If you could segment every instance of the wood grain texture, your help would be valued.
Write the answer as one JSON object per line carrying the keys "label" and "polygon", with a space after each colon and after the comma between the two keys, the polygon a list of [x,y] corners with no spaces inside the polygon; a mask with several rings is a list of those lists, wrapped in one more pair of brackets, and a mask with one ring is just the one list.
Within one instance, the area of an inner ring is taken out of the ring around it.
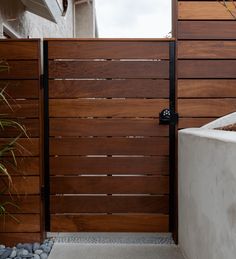
{"label": "wood grain texture", "polygon": [[178,97],[181,98],[215,98],[230,97],[228,98],[236,97],[236,80],[220,79],[217,80],[215,79],[206,80],[202,79],[195,79],[191,80],[187,79],[183,80],[179,79],[181,80],[178,80]]}
{"label": "wood grain texture", "polygon": [[169,194],[169,176],[150,176],[146,177],[138,176],[119,176],[111,177],[107,176],[89,177],[84,176],[80,177],[51,177],[51,194]]}
{"label": "wood grain texture", "polygon": [[0,224],[0,232],[14,232],[12,233],[23,232],[27,233],[30,232],[39,232],[40,230],[40,215],[38,214],[13,214],[11,215],[15,216],[18,221],[18,222],[8,216],[5,217],[5,222],[2,221]]}
{"label": "wood grain texture", "polygon": [[60,138],[56,139],[52,138],[50,140],[50,155],[168,155],[169,151],[168,138],[166,137],[139,138],[122,138],[116,137],[118,138]]}
{"label": "wood grain texture", "polygon": [[6,246],[10,246],[12,247],[22,242],[23,243],[27,243],[40,242],[41,240],[41,234],[39,233],[26,233],[22,232],[24,233],[0,233],[0,237],[1,243],[5,244]]}
{"label": "wood grain texture", "polygon": [[221,40],[232,39],[232,40],[236,39],[236,34],[234,33],[236,29],[236,25],[235,21],[179,21],[178,24],[178,39],[200,39],[217,39]]}
{"label": "wood grain texture", "polygon": [[1,59],[8,60],[27,59],[38,59],[39,57],[39,40],[36,40],[29,42],[26,41],[22,42],[16,40],[12,41],[8,41],[0,40],[0,55]]}
{"label": "wood grain texture", "polygon": [[102,98],[169,98],[169,80],[158,80],[147,79],[143,80],[135,79],[128,79],[124,80],[49,80],[49,97],[52,98]]}
{"label": "wood grain texture", "polygon": [[64,136],[68,137],[79,136],[111,136],[115,137],[130,136],[169,136],[169,130],[167,125],[160,125],[157,123],[157,119],[93,119],[59,118],[50,118],[50,136]]}
{"label": "wood grain texture", "polygon": [[143,173],[156,175],[160,174],[165,175],[169,174],[168,169],[169,166],[168,161],[169,161],[168,157],[159,156],[151,157],[87,157],[65,156],[59,156],[57,157],[50,157],[50,171],[51,175],[67,175],[90,174],[145,174]]}
{"label": "wood grain texture", "polygon": [[0,80],[0,88],[5,88],[5,92],[12,98],[14,99],[21,98],[27,99],[28,98],[36,99],[39,98],[39,80]]}
{"label": "wood grain texture", "polygon": [[52,220],[51,221],[52,225],[51,227],[52,231],[59,232],[57,231],[66,232],[167,232],[169,229],[169,216],[167,215],[144,214],[138,215],[134,215],[129,215],[70,215],[51,215]]}
{"label": "wood grain texture", "polygon": [[126,79],[138,78],[169,79],[169,61],[49,61],[49,78],[66,78],[73,79],[80,78],[93,79],[103,78]]}
{"label": "wood grain texture", "polygon": [[192,78],[199,79],[210,78],[215,79],[215,78],[219,79],[230,78],[236,78],[236,60],[179,60],[178,63],[179,64],[179,68],[178,75],[179,79],[186,78]]}
{"label": "wood grain texture", "polygon": [[13,80],[20,79],[39,79],[39,72],[38,61],[32,60],[27,60],[23,61],[19,60],[20,61],[8,61],[7,63],[9,67],[9,71],[4,71],[0,73],[0,79],[15,79]]}
{"label": "wood grain texture", "polygon": [[[8,213],[15,214],[29,214],[40,213],[40,197],[37,195],[28,195],[22,196],[16,195],[18,196],[1,196],[0,199],[1,204],[4,204],[2,203],[7,202],[14,203],[16,206],[14,206],[10,204],[6,205],[6,211],[7,209]],[[17,209],[16,205],[17,206],[19,207]]]}
{"label": "wood grain texture", "polygon": [[178,58],[181,59],[235,59],[236,57],[236,41],[178,41]]}
{"label": "wood grain texture", "polygon": [[126,59],[169,59],[169,42],[138,42],[140,41],[132,42],[104,41],[67,41],[60,40],[62,41],[49,41],[49,59]]}
{"label": "wood grain texture", "polygon": [[51,196],[51,213],[107,213],[155,213],[168,214],[169,210],[169,197],[166,195],[162,196]]}
{"label": "wood grain texture", "polygon": [[[226,7],[222,5],[223,1],[179,1],[178,4],[178,19],[181,20],[234,20],[233,14],[234,15],[236,15],[235,5],[231,2],[225,2],[226,6],[227,5],[227,9]],[[233,15],[229,13],[228,8],[232,11]]]}
{"label": "wood grain texture", "polygon": [[1,101],[0,108],[0,114],[3,114],[3,117],[12,118],[17,118],[15,117],[22,118],[26,117],[31,118],[38,118],[39,116],[39,104],[38,100],[24,100],[20,99],[22,100],[15,100],[17,101],[11,100],[9,100],[9,103],[11,107],[11,110],[9,107],[6,103],[2,103]]}
{"label": "wood grain texture", "polygon": [[221,98],[223,99],[179,99],[178,103],[179,113],[181,117],[218,117],[226,115],[235,111],[236,109],[236,103],[235,99],[227,99]]}
{"label": "wood grain texture", "polygon": [[[15,195],[23,195],[38,194],[40,193],[39,180],[39,176],[24,176],[26,177],[18,176],[13,176],[12,179],[12,185],[11,185],[9,190],[10,194]],[[1,190],[3,190],[7,188],[5,187],[9,187],[9,182],[5,177],[1,177],[0,180],[0,184]]]}
{"label": "wood grain texture", "polygon": [[52,117],[118,117],[159,117],[159,112],[165,108],[169,107],[169,101],[164,99],[157,100],[151,99],[137,99],[133,100],[131,99],[95,99],[73,99],[51,99],[49,102],[49,116]]}
{"label": "wood grain texture", "polygon": [[178,128],[181,129],[185,128],[200,127],[215,120],[215,118],[180,118],[178,125]]}

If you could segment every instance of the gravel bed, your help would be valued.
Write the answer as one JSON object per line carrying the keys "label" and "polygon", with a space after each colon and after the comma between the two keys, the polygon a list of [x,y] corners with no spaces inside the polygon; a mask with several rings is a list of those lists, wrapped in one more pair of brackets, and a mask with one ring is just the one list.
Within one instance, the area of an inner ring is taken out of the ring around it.
{"label": "gravel bed", "polygon": [[12,258],[19,259],[47,259],[54,243],[53,239],[47,239],[41,244],[36,242],[34,243],[20,243],[18,244],[14,247],[5,247],[5,245],[0,245],[0,259],[8,259]]}

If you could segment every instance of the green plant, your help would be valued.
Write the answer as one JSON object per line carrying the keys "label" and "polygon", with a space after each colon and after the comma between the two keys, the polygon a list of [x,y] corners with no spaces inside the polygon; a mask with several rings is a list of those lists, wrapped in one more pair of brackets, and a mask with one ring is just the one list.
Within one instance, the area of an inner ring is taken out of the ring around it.
{"label": "green plant", "polygon": [[[2,182],[2,190],[0,190],[0,195],[2,196],[6,193],[11,195],[11,191],[14,187],[14,185],[11,174],[9,173],[8,166],[9,164],[16,169],[17,163],[15,152],[23,148],[18,142],[18,140],[23,133],[26,137],[27,134],[24,126],[14,120],[8,119],[5,118],[6,114],[0,114],[0,130],[4,131],[7,128],[11,127],[19,129],[20,133],[14,138],[10,142],[2,144],[0,147],[0,178]],[[18,221],[17,218],[10,214],[7,209],[8,205],[17,208],[19,207],[14,203],[12,198],[12,201],[4,201],[0,203],[0,216],[4,216],[8,215],[15,220]],[[12,112],[13,110],[9,101],[9,97],[5,90],[6,90],[7,82],[4,86],[0,88],[0,99],[1,105],[7,105]],[[2,60],[0,63],[0,72],[4,72],[9,71],[8,63]],[[11,161],[6,159],[6,156],[10,156],[12,158]]]}

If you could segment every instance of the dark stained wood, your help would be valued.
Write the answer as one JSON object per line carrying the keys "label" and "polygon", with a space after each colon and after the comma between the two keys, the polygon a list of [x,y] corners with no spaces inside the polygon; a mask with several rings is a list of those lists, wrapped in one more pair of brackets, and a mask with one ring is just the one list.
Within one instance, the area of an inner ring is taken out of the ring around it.
{"label": "dark stained wood", "polygon": [[[16,143],[15,146],[15,155],[18,156],[39,156],[39,139],[37,138],[30,138],[32,139],[24,138],[19,138]],[[9,144],[9,143],[14,140],[11,138],[0,138],[0,147],[2,147]],[[10,152],[9,154],[4,154],[7,156],[11,156]]]}
{"label": "dark stained wood", "polygon": [[235,59],[236,57],[236,41],[178,41],[178,58],[181,59]]}
{"label": "dark stained wood", "polygon": [[20,98],[25,98],[23,99],[30,98],[38,98],[39,96],[39,90],[38,92],[39,86],[39,81],[37,80],[0,80],[0,88],[5,88],[5,93],[10,96],[10,97],[15,99]]}
{"label": "dark stained wood", "polygon": [[169,59],[169,42],[138,42],[140,41],[133,42],[103,41],[66,41],[60,40],[62,41],[49,41],[49,59],[126,59]]}
{"label": "dark stained wood", "polygon": [[40,230],[40,215],[38,214],[12,214],[18,221],[15,220],[8,216],[5,217],[5,220],[0,223],[0,232],[39,232]]}
{"label": "dark stained wood", "polygon": [[213,78],[211,79],[220,78],[236,78],[236,60],[180,60],[178,61],[179,65],[179,71],[178,73],[179,79],[184,78],[194,78],[198,79],[205,78]]}
{"label": "dark stained wood", "polygon": [[17,165],[14,164],[13,158],[7,157],[4,161],[6,168],[7,166],[8,172],[12,175],[18,175],[22,176],[33,175],[35,176],[40,174],[39,170],[40,160],[39,162],[39,157],[17,157]]}
{"label": "dark stained wood", "polygon": [[233,14],[234,15],[236,15],[236,12],[235,7],[233,3],[229,1],[229,2],[226,1],[225,3],[230,10],[232,11],[233,15],[229,12],[227,8],[222,5],[222,1],[179,1],[178,4],[178,16],[179,20],[234,20]]}
{"label": "dark stained wood", "polygon": [[168,214],[169,210],[169,197],[166,195],[162,196],[51,196],[51,213],[159,213]]}
{"label": "dark stained wood", "polygon": [[160,100],[152,99],[92,99],[58,99],[51,99],[49,102],[49,113],[50,117],[158,117],[161,110],[169,106],[169,101],[162,99]]}
{"label": "dark stained wood", "polygon": [[179,21],[178,24],[178,39],[217,39],[221,40],[232,39],[236,39],[236,34],[234,33],[236,29],[236,25],[235,21]]}
{"label": "dark stained wood", "polygon": [[67,78],[71,79],[80,78],[107,78],[122,79],[126,78],[130,79],[135,78],[146,78],[169,79],[169,61],[49,61],[49,78]]}
{"label": "dark stained wood", "polygon": [[133,215],[132,214],[128,215],[124,214],[125,215],[51,215],[52,220],[51,221],[52,225],[51,227],[52,231],[59,232],[57,231],[66,232],[99,232],[103,231],[108,232],[168,232],[169,228],[169,219],[168,215],[149,214]]}
{"label": "dark stained wood", "polygon": [[95,119],[57,118],[50,118],[50,136],[105,136],[111,136],[115,137],[124,136],[169,136],[169,131],[168,126],[164,125],[160,125],[157,123],[157,119]]}
{"label": "dark stained wood", "polygon": [[205,80],[203,79],[198,79],[192,80],[187,79],[183,80],[179,80],[178,83],[178,94],[179,98],[200,98],[198,97],[210,98],[219,97],[217,98],[226,97],[236,97],[236,80],[226,79],[227,80],[221,79],[216,80],[214,79]]}
{"label": "dark stained wood", "polygon": [[[38,194],[40,193],[39,186],[39,176],[24,176],[26,177],[18,176],[13,176],[12,179],[12,184],[10,187],[10,194],[23,195]],[[9,181],[5,178],[7,177],[1,177],[0,180],[0,186],[1,190],[7,189],[5,188],[9,186]]]}
{"label": "dark stained wood", "polygon": [[40,242],[41,240],[41,234],[39,233],[0,233],[0,237],[1,243],[5,244],[6,246],[10,246],[12,247],[22,242],[23,243],[27,243]]}
{"label": "dark stained wood", "polygon": [[56,139],[52,138],[50,140],[50,155],[168,155],[169,151],[168,138],[166,137],[139,138],[122,138],[116,137],[118,138],[60,138]]}
{"label": "dark stained wood", "polygon": [[32,40],[31,42],[14,40],[15,41],[8,41],[0,40],[0,55],[1,59],[8,60],[27,59],[38,59],[39,57],[39,41],[35,40],[34,43]]}
{"label": "dark stained wood", "polygon": [[31,60],[19,61],[8,61],[7,63],[9,67],[9,71],[4,71],[0,73],[0,79],[15,79],[13,80],[20,79],[37,79],[39,78],[38,61]]}
{"label": "dark stained wood", "polygon": [[200,127],[216,119],[214,118],[180,118],[178,125],[179,130],[180,129],[185,128]]}
{"label": "dark stained wood", "polygon": [[148,79],[144,80],[134,79],[128,79],[124,80],[49,80],[49,98],[94,98],[98,97],[107,98],[169,98],[169,80],[156,80]]}
{"label": "dark stained wood", "polygon": [[218,117],[226,115],[235,111],[236,109],[236,103],[235,99],[179,99],[178,103],[179,113],[181,117]]}
{"label": "dark stained wood", "polygon": [[[4,202],[9,202],[9,204],[6,205],[6,210],[9,212],[7,213],[16,214],[35,213],[40,213],[40,197],[37,195],[28,195],[22,196],[16,195],[18,196],[1,196],[0,199],[1,204],[6,203]],[[11,205],[10,203],[14,203],[15,206]]]}
{"label": "dark stained wood", "polygon": [[5,103],[1,102],[0,107],[0,114],[4,114],[2,115],[6,117],[9,118],[21,117],[38,118],[39,114],[39,105],[38,100],[17,100],[15,101],[11,99],[9,99],[9,103],[11,107],[11,108]]}
{"label": "dark stained wood", "polygon": [[[40,131],[39,119],[14,119],[14,121],[20,124],[25,130],[26,134],[30,137],[39,137],[39,129]],[[4,129],[0,128],[0,136],[1,138],[6,137],[16,137],[20,135],[21,134],[25,134],[19,126],[15,125],[14,127],[4,127]]]}
{"label": "dark stained wood", "polygon": [[65,156],[60,156],[56,157],[50,157],[50,171],[51,175],[67,175],[90,174],[145,174],[143,173],[156,175],[160,174],[164,175],[168,174],[168,157],[157,156],[147,157],[87,157]]}
{"label": "dark stained wood", "polygon": [[107,176],[103,177],[102,176],[94,177],[89,177],[84,176],[78,177],[51,177],[51,194],[168,194],[169,190],[169,176],[151,176],[147,177],[137,176],[117,176],[111,177]]}

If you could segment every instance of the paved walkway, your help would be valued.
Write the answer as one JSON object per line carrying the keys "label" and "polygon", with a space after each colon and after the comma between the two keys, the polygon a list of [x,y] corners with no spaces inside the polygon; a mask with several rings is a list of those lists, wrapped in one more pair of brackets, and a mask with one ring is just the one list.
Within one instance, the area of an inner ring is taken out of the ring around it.
{"label": "paved walkway", "polygon": [[96,259],[184,259],[184,258],[176,245],[167,245],[145,244],[95,244],[63,243],[58,243],[56,242],[53,247],[49,259]]}

